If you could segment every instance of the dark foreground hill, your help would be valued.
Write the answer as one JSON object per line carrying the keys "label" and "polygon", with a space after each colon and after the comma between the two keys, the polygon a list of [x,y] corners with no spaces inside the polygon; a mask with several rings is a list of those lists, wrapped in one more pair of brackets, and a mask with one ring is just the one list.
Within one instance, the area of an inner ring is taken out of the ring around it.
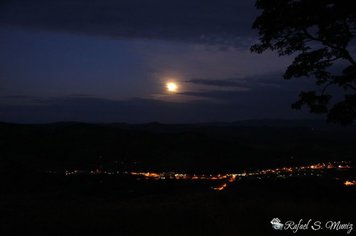
{"label": "dark foreground hill", "polygon": [[[322,176],[314,175],[277,178],[271,176],[244,178],[232,183],[224,191],[216,191],[211,187],[216,184],[208,181],[151,180],[140,179],[126,174],[111,175],[101,174],[64,175],[64,170],[73,169],[89,170],[96,169],[126,171],[178,171],[192,173],[234,172],[289,165],[295,166],[322,161],[349,160],[353,166],[356,150],[356,132],[351,128],[330,128],[315,122],[299,123],[264,121],[259,125],[254,122],[226,124],[166,125],[155,123],[141,125],[64,123],[33,125],[24,125],[0,123],[0,235],[192,235],[196,236],[219,235],[259,235],[294,234],[290,231],[280,232],[272,229],[270,221],[277,216],[283,222],[290,221],[309,220],[325,222],[332,221],[355,224],[356,198],[356,186],[344,186],[342,177],[354,181],[354,169],[330,171],[322,170],[314,173],[327,173]],[[297,235],[347,235],[347,230],[334,231],[326,230],[315,231],[309,230],[299,231]]]}

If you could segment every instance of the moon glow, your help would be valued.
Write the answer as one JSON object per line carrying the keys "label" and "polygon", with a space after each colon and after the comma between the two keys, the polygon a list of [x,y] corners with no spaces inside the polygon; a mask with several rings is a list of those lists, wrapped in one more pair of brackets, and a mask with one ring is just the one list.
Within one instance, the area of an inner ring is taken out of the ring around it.
{"label": "moon glow", "polygon": [[178,85],[174,82],[167,82],[166,84],[166,88],[168,92],[173,92],[171,93],[177,92],[178,88]]}

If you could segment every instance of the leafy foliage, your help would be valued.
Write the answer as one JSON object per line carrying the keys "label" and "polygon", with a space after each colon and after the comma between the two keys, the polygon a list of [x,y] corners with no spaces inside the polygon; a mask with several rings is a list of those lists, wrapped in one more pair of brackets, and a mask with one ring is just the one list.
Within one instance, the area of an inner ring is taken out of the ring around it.
{"label": "leafy foliage", "polygon": [[[320,91],[302,91],[297,102],[291,106],[296,109],[300,109],[305,105],[314,113],[325,113],[330,121],[346,124],[351,123],[356,119],[356,63],[351,52],[356,48],[355,42],[356,26],[356,1],[344,0],[257,0],[256,7],[262,11],[261,15],[254,21],[253,28],[259,31],[259,42],[251,47],[252,52],[261,53],[268,49],[278,52],[279,56],[291,55],[296,56],[285,72],[284,79],[289,79],[297,77],[311,77],[316,79],[316,84],[320,86]],[[345,98],[334,101],[330,88],[335,86],[342,89]]]}

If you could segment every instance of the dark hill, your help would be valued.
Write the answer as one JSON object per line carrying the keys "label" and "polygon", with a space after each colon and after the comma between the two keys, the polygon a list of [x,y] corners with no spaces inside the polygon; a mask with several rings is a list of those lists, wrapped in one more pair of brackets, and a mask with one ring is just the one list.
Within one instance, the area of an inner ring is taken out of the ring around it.
{"label": "dark hill", "polygon": [[207,124],[173,125],[154,123],[137,125],[119,124],[89,124],[73,122],[63,122],[63,123],[28,125],[0,123],[0,158],[3,168],[10,168],[8,162],[16,169],[21,166],[35,170],[42,170],[71,168],[86,169],[101,168],[125,170],[177,170],[193,172],[232,171],[310,162],[315,162],[321,160],[352,160],[356,151],[356,138],[355,133],[352,129],[319,127],[301,126],[298,122],[294,127],[290,125],[263,125],[259,126],[254,122],[247,124],[248,122],[228,124]]}

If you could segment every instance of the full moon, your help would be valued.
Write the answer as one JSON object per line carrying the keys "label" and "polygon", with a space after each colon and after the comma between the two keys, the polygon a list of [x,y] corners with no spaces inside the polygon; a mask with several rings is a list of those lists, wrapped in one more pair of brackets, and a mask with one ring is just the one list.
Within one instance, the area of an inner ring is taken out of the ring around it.
{"label": "full moon", "polygon": [[176,92],[178,88],[177,84],[173,82],[167,82],[166,85],[167,90],[170,92]]}

